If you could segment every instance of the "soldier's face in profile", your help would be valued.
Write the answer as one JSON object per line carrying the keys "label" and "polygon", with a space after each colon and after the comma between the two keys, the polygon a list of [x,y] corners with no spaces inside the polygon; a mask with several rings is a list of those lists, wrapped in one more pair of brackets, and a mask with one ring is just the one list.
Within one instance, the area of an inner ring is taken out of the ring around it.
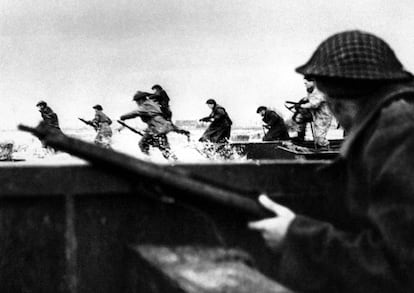
{"label": "soldier's face in profile", "polygon": [[209,103],[206,105],[211,109],[213,109],[214,105]]}
{"label": "soldier's face in profile", "polygon": [[354,123],[356,116],[360,109],[360,107],[358,103],[352,100],[332,98],[326,95],[326,101],[329,108],[332,113],[338,121],[341,126],[346,130],[349,131],[352,127]]}

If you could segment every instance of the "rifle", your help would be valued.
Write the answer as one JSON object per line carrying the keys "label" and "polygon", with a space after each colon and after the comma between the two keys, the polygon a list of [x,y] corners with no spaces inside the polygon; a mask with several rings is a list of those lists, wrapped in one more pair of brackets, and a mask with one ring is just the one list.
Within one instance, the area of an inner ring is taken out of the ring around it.
{"label": "rifle", "polygon": [[289,101],[285,101],[285,104],[290,104],[293,106],[289,106],[285,105],[285,107],[291,111],[293,110],[291,109],[295,109],[297,111],[300,107],[303,104],[307,103],[307,100],[301,99],[301,100],[297,102]]}
{"label": "rifle", "polygon": [[90,121],[88,121],[82,118],[78,118],[78,119],[89,126],[93,127],[96,132],[98,129],[97,125],[96,125]]}
{"label": "rifle", "polygon": [[199,118],[199,122],[210,122],[211,121],[211,117],[207,116],[208,117],[204,117],[200,119]]}
{"label": "rifle", "polygon": [[[296,122],[297,123],[307,123],[312,121],[313,120],[312,115],[309,109],[301,108],[301,105],[306,103],[309,101],[308,100],[304,98],[297,102],[287,101],[285,101],[285,103],[285,107],[292,112],[293,112],[292,120]],[[286,104],[290,104],[293,106],[290,106],[286,105]]]}
{"label": "rifle", "polygon": [[262,127],[262,128],[264,136],[266,136],[266,128],[263,124]]}
{"label": "rifle", "polygon": [[204,179],[198,178],[189,172],[177,167],[171,169],[118,152],[100,147],[95,145],[75,138],[69,137],[61,133],[45,127],[44,123],[40,123],[38,127],[34,128],[22,125],[17,126],[20,130],[29,132],[41,139],[48,145],[58,150],[64,151],[72,155],[82,158],[103,169],[126,178],[136,180],[137,176],[145,178],[155,184],[160,184],[178,191],[174,193],[177,200],[186,200],[190,201],[196,198],[205,201],[227,207],[234,208],[249,215],[262,218],[267,217],[274,216],[257,202],[238,193],[225,188],[219,187],[216,183],[208,182]]}
{"label": "rifle", "polygon": [[[120,120],[117,120],[118,123],[124,127],[125,127],[135,133],[141,136],[145,135],[141,132],[135,129],[124,122]],[[120,130],[122,129],[121,127]]]}

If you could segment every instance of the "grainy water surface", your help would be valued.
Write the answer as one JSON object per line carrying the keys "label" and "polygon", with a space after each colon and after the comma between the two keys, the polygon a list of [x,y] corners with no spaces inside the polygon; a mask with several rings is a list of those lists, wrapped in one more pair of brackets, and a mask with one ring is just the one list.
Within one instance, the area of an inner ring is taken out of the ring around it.
{"label": "grainy water surface", "polygon": [[[5,130],[0,132],[0,142],[13,142],[13,159],[18,161],[22,160],[39,164],[45,163],[50,164],[62,164],[79,163],[81,160],[65,153],[59,152],[53,152],[43,148],[39,140],[30,134],[16,130]],[[205,129],[188,129],[191,133],[191,139],[189,142],[186,136],[174,133],[167,134],[172,150],[177,157],[179,162],[208,162],[214,160],[226,160],[218,155],[214,157],[210,147],[197,141]],[[140,136],[127,129],[119,130],[113,127],[112,148],[117,151],[122,152],[137,158],[144,159],[160,163],[168,163],[159,150],[151,147],[149,156],[144,154],[139,150],[138,143]],[[81,128],[79,129],[64,129],[63,131],[66,135],[80,139],[89,142],[93,142],[96,134],[92,128]],[[249,129],[235,129],[233,132],[233,137],[240,135],[248,136],[255,140],[259,140],[260,135],[259,130]],[[234,154],[231,159],[240,160],[245,160],[241,155]]]}
{"label": "grainy water surface", "polygon": [[[35,137],[30,134],[16,130],[4,130],[0,132],[0,142],[12,142],[14,146],[13,149],[13,159],[18,161],[22,160],[39,164],[67,164],[83,162],[83,161],[66,153],[58,152],[52,152],[42,147],[40,141]],[[189,142],[186,136],[174,133],[167,134],[173,152],[178,157],[178,162],[191,163],[232,160],[237,161],[245,161],[246,158],[232,151],[227,150],[225,156],[215,153],[211,146],[203,144],[198,141],[205,128],[187,128],[191,133],[191,141]],[[120,131],[113,126],[112,148],[117,151],[125,153],[134,157],[160,163],[168,163],[169,161],[164,158],[158,149],[151,148],[149,156],[144,154],[139,150],[138,143],[140,136],[127,129]],[[263,135],[263,130],[259,128],[238,128],[236,127],[232,129],[231,141],[236,141],[242,138],[246,139],[250,142],[260,142]],[[80,128],[78,129],[64,129],[63,132],[68,135],[92,143],[96,134],[92,128]],[[341,137],[341,130],[331,129],[328,133],[328,138],[337,138]],[[311,140],[311,135],[308,130],[307,138]]]}

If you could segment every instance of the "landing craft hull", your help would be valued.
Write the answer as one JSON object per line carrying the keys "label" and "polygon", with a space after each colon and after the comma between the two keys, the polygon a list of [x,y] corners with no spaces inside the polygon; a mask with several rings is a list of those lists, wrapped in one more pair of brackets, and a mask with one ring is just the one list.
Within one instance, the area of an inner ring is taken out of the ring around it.
{"label": "landing craft hull", "polygon": [[[274,273],[274,260],[258,234],[247,229],[246,224],[249,218],[236,210],[202,202],[198,199],[188,202],[176,202],[172,200],[176,191],[151,184],[139,176],[133,182],[99,170],[87,164],[60,166],[38,166],[25,163],[2,163],[0,171],[0,292],[160,292],[155,274],[141,263],[135,249],[139,245],[237,248],[250,254],[259,270],[270,278]],[[316,184],[315,170],[329,161],[261,161],[259,162],[206,164],[179,164],[168,168],[182,168],[220,186],[241,192],[247,197],[254,198],[261,192],[267,193],[276,200],[291,207],[298,212],[304,211],[317,216],[323,215],[324,205],[320,203],[325,190]]]}
{"label": "landing craft hull", "polygon": [[231,146],[235,149],[237,153],[244,156],[248,159],[256,160],[271,159],[284,159],[293,160],[297,159],[324,160],[330,160],[334,159],[338,156],[340,147],[343,141],[344,140],[330,140],[330,144],[329,149],[323,150],[315,150],[314,141],[308,141],[298,144],[292,144],[291,142],[281,141],[251,142],[240,141],[231,143]]}

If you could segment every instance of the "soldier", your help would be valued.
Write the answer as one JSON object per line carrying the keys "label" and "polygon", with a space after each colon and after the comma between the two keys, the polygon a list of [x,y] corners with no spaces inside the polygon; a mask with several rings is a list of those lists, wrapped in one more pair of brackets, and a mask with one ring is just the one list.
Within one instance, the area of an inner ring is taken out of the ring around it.
{"label": "soldier", "polygon": [[312,129],[316,147],[323,149],[329,147],[329,142],[326,138],[328,131],[332,121],[332,115],[328,108],[326,103],[325,96],[315,85],[314,79],[305,75],[304,81],[308,94],[307,101],[300,104],[300,107],[304,109],[309,109],[312,115],[312,122],[313,129]]}
{"label": "soldier", "polygon": [[102,112],[104,108],[100,105],[98,104],[94,106],[91,108],[95,109],[95,116],[91,123],[93,125],[97,132],[97,134],[95,138],[94,143],[101,146],[105,148],[110,148],[111,143],[112,131],[111,127],[112,121],[107,115]]}
{"label": "soldier", "polygon": [[172,112],[169,105],[170,99],[167,93],[166,92],[160,85],[157,84],[152,87],[152,90],[154,90],[154,93],[149,95],[149,98],[157,102],[160,106],[160,107],[165,119],[171,121],[172,117]]}
{"label": "soldier", "polygon": [[169,105],[170,98],[166,92],[160,85],[157,84],[152,87],[152,90],[154,90],[154,93],[149,93],[140,91],[141,95],[145,96],[155,102],[160,106],[161,111],[164,118],[165,119],[171,123],[172,127],[172,132],[174,132],[187,136],[188,141],[190,141],[190,132],[186,130],[180,128],[175,125],[172,121],[172,112]]}
{"label": "soldier", "polygon": [[341,150],[340,157],[317,176],[329,184],[327,201],[332,198],[328,214],[317,219],[304,215],[300,215],[272,201],[263,195],[258,199],[267,208],[275,213],[274,217],[250,223],[250,228],[260,231],[268,244],[280,257],[277,262],[277,276],[279,281],[299,292],[414,292],[414,179],[414,84],[412,74],[405,70],[393,51],[385,41],[371,34],[358,31],[348,31],[331,36],[320,44],[308,62],[295,70],[315,80],[317,86],[326,96],[328,105],[338,121],[348,133]]}
{"label": "soldier", "polygon": [[283,118],[279,116],[276,112],[268,109],[264,106],[259,106],[256,112],[263,117],[262,121],[266,124],[264,127],[268,129],[267,134],[263,137],[263,141],[285,140],[289,140],[289,135]]}
{"label": "soldier", "polygon": [[40,101],[35,105],[37,106],[43,120],[46,126],[49,128],[60,130],[58,118],[57,114],[49,107],[45,101]]}
{"label": "soldier", "polygon": [[199,141],[203,142],[222,143],[226,143],[230,137],[232,121],[226,111],[222,106],[218,105],[214,99],[208,99],[206,102],[207,105],[212,111],[209,116],[200,119],[199,122],[211,122],[211,123],[202,136]]}
{"label": "soldier", "polygon": [[123,115],[119,119],[123,121],[137,117],[140,117],[143,122],[149,126],[145,129],[144,134],[139,143],[140,150],[145,154],[149,154],[150,146],[158,148],[166,159],[173,158],[175,161],[177,158],[171,151],[169,144],[168,139],[166,134],[172,131],[173,127],[170,121],[166,120],[159,104],[148,98],[147,93],[138,91],[132,99],[137,103],[138,109]]}
{"label": "soldier", "polygon": [[[46,127],[55,131],[57,131],[61,132],[59,125],[58,117],[56,113],[49,107],[45,101],[41,100],[35,105],[37,106],[42,118],[43,118],[43,122]],[[43,141],[41,139],[42,147],[44,148],[52,153],[56,152],[55,151],[52,147],[47,147]]]}
{"label": "soldier", "polygon": [[155,92],[151,95],[149,95],[149,98],[155,101],[160,105],[161,109],[162,112],[165,119],[171,122],[173,128],[172,132],[175,132],[187,136],[188,141],[190,141],[190,132],[186,130],[180,128],[175,125],[172,121],[172,112],[169,105],[170,98],[166,92],[160,85],[156,84],[152,88]]}

